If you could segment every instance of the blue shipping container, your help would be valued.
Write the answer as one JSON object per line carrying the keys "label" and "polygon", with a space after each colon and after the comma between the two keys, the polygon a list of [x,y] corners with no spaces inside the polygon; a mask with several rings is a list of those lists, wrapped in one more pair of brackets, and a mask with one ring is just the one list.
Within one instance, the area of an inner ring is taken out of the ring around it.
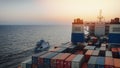
{"label": "blue shipping container", "polygon": [[104,68],[105,62],[105,58],[103,57],[98,57],[96,63],[96,68]]}
{"label": "blue shipping container", "polygon": [[58,54],[59,53],[53,53],[45,57],[44,61],[44,65],[45,67],[43,68],[50,68],[51,66],[50,67],[51,62],[51,58],[52,58]]}
{"label": "blue shipping container", "polygon": [[38,64],[39,62],[38,67],[39,68],[44,68],[45,67],[44,64],[45,57],[46,57],[53,53],[54,52],[49,52],[45,54],[40,56],[38,59],[39,59],[38,62],[39,60]]}
{"label": "blue shipping container", "polygon": [[32,62],[33,64],[37,64],[38,62],[38,57],[48,52],[46,51],[42,51],[44,52],[41,52],[37,54],[32,55]]}
{"label": "blue shipping container", "polygon": [[93,56],[91,56],[88,62],[88,68],[95,68],[96,63],[97,59],[97,57]]}
{"label": "blue shipping container", "polygon": [[26,68],[32,68],[32,61],[31,61],[27,63],[26,64]]}

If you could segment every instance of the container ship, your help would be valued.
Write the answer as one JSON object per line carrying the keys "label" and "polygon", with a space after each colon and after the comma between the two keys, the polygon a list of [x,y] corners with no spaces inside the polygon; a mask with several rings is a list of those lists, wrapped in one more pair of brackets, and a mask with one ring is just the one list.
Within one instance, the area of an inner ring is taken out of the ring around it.
{"label": "container ship", "polygon": [[[72,27],[71,40],[72,41],[61,44],[61,46],[56,46],[48,50],[37,53],[33,55],[32,56],[30,59],[23,62],[21,64],[18,68],[120,68],[120,25],[119,18],[117,18],[111,19],[111,22],[107,23],[106,22],[102,22],[101,19],[104,18],[100,15],[99,17],[98,15],[99,21],[100,22],[90,23],[92,22],[88,23],[82,22],[84,21],[79,18],[73,20],[75,21],[72,23]],[[85,29],[88,33],[89,34],[85,34]],[[88,27],[90,29],[87,29]],[[86,26],[87,28],[85,28]]]}

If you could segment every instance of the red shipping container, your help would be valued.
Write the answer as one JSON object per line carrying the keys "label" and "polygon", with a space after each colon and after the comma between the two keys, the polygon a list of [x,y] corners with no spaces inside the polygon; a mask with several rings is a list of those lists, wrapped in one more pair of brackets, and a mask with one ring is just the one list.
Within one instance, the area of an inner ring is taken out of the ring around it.
{"label": "red shipping container", "polygon": [[85,57],[86,61],[88,61],[93,52],[93,50],[89,50],[85,53]]}
{"label": "red shipping container", "polygon": [[86,61],[84,64],[83,62],[82,68],[88,68],[87,65]]}
{"label": "red shipping container", "polygon": [[51,68],[56,68],[56,60],[60,57],[61,57],[62,54],[65,54],[63,53],[61,53],[57,55],[51,59]]}
{"label": "red shipping container", "polygon": [[38,64],[32,64],[32,68],[38,68]]}
{"label": "red shipping container", "polygon": [[112,52],[118,52],[117,48],[112,48],[112,50],[111,48]]}
{"label": "red shipping container", "polygon": [[118,50],[119,49],[115,48],[110,49],[112,50],[112,54],[114,58],[119,58],[119,55]]}
{"label": "red shipping container", "polygon": [[57,58],[57,63],[56,66],[57,64],[56,68],[63,68],[64,67],[64,63],[65,59],[66,59],[72,54],[68,53],[63,53],[65,54],[61,55],[61,58],[60,56],[58,60]]}
{"label": "red shipping container", "polygon": [[38,64],[40,65],[44,65],[43,61],[44,57],[52,53],[53,52],[49,52],[43,55],[38,58]]}
{"label": "red shipping container", "polygon": [[97,37],[94,37],[93,39],[93,43],[96,43],[98,41]]}
{"label": "red shipping container", "polygon": [[118,48],[118,52],[120,52],[120,48]]}
{"label": "red shipping container", "polygon": [[120,68],[120,59],[114,58],[114,68]]}
{"label": "red shipping container", "polygon": [[64,68],[71,68],[71,61],[77,56],[73,54],[67,58],[64,62]]}
{"label": "red shipping container", "polygon": [[113,68],[113,63],[114,65],[113,58],[112,57],[105,57],[105,68]]}
{"label": "red shipping container", "polygon": [[78,50],[74,53],[77,54],[84,54],[82,50]]}

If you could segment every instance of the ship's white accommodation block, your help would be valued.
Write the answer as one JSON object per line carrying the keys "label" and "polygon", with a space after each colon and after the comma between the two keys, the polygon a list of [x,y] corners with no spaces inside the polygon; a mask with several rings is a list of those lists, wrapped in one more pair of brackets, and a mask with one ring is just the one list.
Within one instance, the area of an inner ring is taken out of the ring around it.
{"label": "ship's white accommodation block", "polygon": [[96,36],[100,36],[105,35],[105,23],[95,23],[95,34]]}

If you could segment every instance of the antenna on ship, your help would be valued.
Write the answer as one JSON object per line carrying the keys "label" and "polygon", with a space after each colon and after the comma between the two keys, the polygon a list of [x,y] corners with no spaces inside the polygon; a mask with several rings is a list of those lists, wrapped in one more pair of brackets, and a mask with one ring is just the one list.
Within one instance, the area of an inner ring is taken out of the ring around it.
{"label": "antenna on ship", "polygon": [[99,22],[102,22],[102,20],[104,17],[102,15],[102,10],[100,8],[99,15],[97,18],[99,19]]}

